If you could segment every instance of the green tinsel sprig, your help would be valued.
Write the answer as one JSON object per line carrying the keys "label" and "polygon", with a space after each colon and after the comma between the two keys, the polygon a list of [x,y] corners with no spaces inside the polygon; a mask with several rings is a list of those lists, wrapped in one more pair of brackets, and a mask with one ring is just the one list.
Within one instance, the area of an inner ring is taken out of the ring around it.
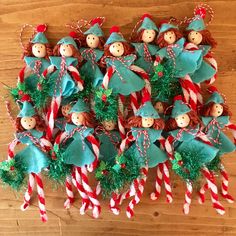
{"label": "green tinsel sprig", "polygon": [[103,161],[101,161],[96,171],[95,175],[96,179],[100,182],[102,190],[102,193],[104,197],[110,197],[113,192],[115,192],[119,193],[123,190],[127,188],[132,182],[132,181],[140,176],[140,172],[141,166],[139,162],[132,156],[125,155],[121,155],[116,157],[116,163],[107,163]]}
{"label": "green tinsel sprig", "polygon": [[25,168],[23,167],[13,159],[5,161],[4,161],[0,163],[0,178],[3,183],[9,186],[13,189],[18,191],[24,186],[25,172]]}

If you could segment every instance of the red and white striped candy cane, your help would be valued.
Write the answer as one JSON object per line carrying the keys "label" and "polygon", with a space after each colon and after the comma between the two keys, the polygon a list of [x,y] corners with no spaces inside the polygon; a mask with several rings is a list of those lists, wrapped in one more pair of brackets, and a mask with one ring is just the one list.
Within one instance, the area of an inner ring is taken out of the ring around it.
{"label": "red and white striped candy cane", "polygon": [[74,199],[74,195],[72,185],[72,180],[71,176],[68,176],[67,175],[65,184],[66,186],[67,199],[64,203],[64,208],[69,209],[70,207],[72,203],[73,205]]}
{"label": "red and white striped candy cane", "polygon": [[186,187],[185,198],[185,202],[183,208],[184,215],[185,214],[189,214],[190,207],[191,203],[191,197],[193,190],[192,183],[188,182],[186,182]]}
{"label": "red and white striped candy cane", "polygon": [[233,203],[234,202],[234,198],[228,193],[228,189],[229,179],[228,174],[225,169],[222,163],[221,165],[220,172],[222,176],[222,180],[221,191],[222,196],[230,203]]}
{"label": "red and white striped candy cane", "polygon": [[81,174],[82,184],[86,192],[88,197],[93,205],[93,216],[94,218],[98,218],[101,212],[101,208],[100,203],[98,199],[95,191],[90,187],[87,174],[87,170],[86,167],[81,167]]}
{"label": "red and white striped candy cane", "polygon": [[183,92],[184,96],[185,102],[189,103],[189,104],[192,109],[192,110],[196,111],[197,109],[198,97],[200,97],[201,96],[196,88],[196,87],[191,78],[189,75],[187,75],[184,77],[179,79]]}
{"label": "red and white striped candy cane", "polygon": [[146,166],[141,169],[141,173],[142,177],[138,178],[140,179],[138,187],[136,190],[136,193],[134,197],[130,202],[126,210],[126,214],[128,218],[130,218],[134,216],[134,207],[140,202],[142,195],[144,191],[144,186],[146,182],[148,173],[148,166],[146,163]]}
{"label": "red and white striped candy cane", "polygon": [[211,66],[216,70],[216,72],[213,76],[212,78],[207,81],[206,80],[206,84],[210,85],[214,83],[217,77],[217,73],[218,69],[217,61],[215,59],[212,55],[212,53],[209,53],[203,58],[207,60],[205,61],[208,61]]}
{"label": "red and white striped candy cane", "polygon": [[48,218],[46,213],[45,200],[43,185],[43,184],[40,174],[34,174],[37,186],[38,198],[38,202],[40,213],[41,219],[43,222],[47,222]]}
{"label": "red and white striped candy cane", "polygon": [[79,167],[74,167],[74,169],[72,173],[72,180],[74,185],[77,189],[82,199],[82,205],[80,209],[80,214],[83,215],[85,214],[86,210],[90,207],[91,203],[85,190],[82,184],[81,173],[81,168]]}
{"label": "red and white striped candy cane", "polygon": [[236,146],[236,125],[230,122],[230,123],[225,126],[226,128],[230,129],[230,130],[232,133],[234,139],[234,143]]}
{"label": "red and white striped candy cane", "polygon": [[172,203],[173,199],[172,191],[171,187],[170,180],[169,170],[167,165],[167,161],[163,163],[162,162],[161,169],[163,176],[164,184],[166,195],[166,199],[168,203]]}
{"label": "red and white striped candy cane", "polygon": [[161,169],[161,167],[159,167],[163,164],[161,162],[160,165],[159,163],[157,167],[156,171],[157,169],[155,184],[155,192],[152,192],[150,195],[151,200],[157,200],[159,197],[161,193],[161,188],[163,181],[163,175]]}
{"label": "red and white striped candy cane", "polygon": [[205,201],[205,193],[207,189],[208,191],[208,184],[206,183],[204,183],[200,189],[198,195],[199,193],[199,199],[198,200],[199,204],[203,204]]}
{"label": "red and white striped candy cane", "polygon": [[211,200],[213,204],[213,208],[221,215],[225,214],[225,210],[221,203],[219,202],[218,195],[218,191],[217,186],[216,186],[214,177],[207,168],[208,167],[204,167],[202,170],[202,172],[206,179],[208,186],[210,190],[211,196]]}
{"label": "red and white striped candy cane", "polygon": [[28,184],[27,189],[24,195],[24,201],[22,205],[21,206],[21,210],[24,211],[28,208],[30,204],[30,200],[32,195],[35,183],[35,177],[33,173],[30,173],[29,176]]}

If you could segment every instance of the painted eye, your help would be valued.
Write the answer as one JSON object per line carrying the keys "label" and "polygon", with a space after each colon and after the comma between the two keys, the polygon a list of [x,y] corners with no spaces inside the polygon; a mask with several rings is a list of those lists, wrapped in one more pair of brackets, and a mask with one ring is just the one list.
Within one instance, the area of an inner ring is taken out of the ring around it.
{"label": "painted eye", "polygon": [[218,106],[215,107],[218,108]]}
{"label": "painted eye", "polygon": [[22,121],[26,122],[28,121],[24,120]]}
{"label": "painted eye", "polygon": [[87,38],[90,39],[90,37]]}
{"label": "painted eye", "polygon": [[113,48],[115,48],[115,45],[113,45]]}
{"label": "painted eye", "polygon": [[32,121],[32,119],[29,120]]}
{"label": "painted eye", "polygon": [[94,36],[92,39],[95,40]]}
{"label": "painted eye", "polygon": [[120,44],[117,45],[120,46]]}

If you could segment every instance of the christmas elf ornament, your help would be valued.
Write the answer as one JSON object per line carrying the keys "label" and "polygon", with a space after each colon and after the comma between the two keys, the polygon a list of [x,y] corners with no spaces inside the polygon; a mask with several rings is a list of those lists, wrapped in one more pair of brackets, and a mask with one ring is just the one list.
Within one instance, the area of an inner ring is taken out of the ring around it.
{"label": "christmas elf ornament", "polygon": [[137,55],[137,58],[134,64],[140,67],[146,71],[149,75],[150,76],[152,76],[154,72],[154,69],[153,65],[156,53],[159,49],[157,45],[154,43],[158,32],[158,29],[156,25],[152,19],[151,15],[147,14],[144,14],[135,26],[135,27],[132,32],[131,39],[133,43],[131,44],[135,47],[135,51]]}
{"label": "christmas elf ornament", "polygon": [[[216,88],[212,86],[208,89],[212,93],[210,97],[203,106],[201,110],[202,120],[205,127],[204,131],[209,139],[215,147],[219,149],[219,151],[217,155],[208,165],[209,170],[214,174],[214,172],[221,173],[223,181],[222,182],[222,194],[229,202],[233,202],[233,198],[228,193],[228,180],[227,173],[223,165],[221,158],[224,154],[236,151],[235,150],[235,140],[233,143],[224,133],[222,129],[226,127],[232,130],[235,138],[235,134],[236,126],[230,122],[230,116],[231,114],[221,94],[217,90]],[[227,184],[224,183],[227,182]]]}
{"label": "christmas elf ornament", "polygon": [[100,60],[104,54],[103,49],[105,41],[104,36],[104,34],[101,28],[101,27],[105,20],[105,18],[99,17],[92,19],[90,23],[90,28],[83,33],[85,37],[84,44],[82,48],[80,48],[80,52],[84,62],[80,70],[81,73],[85,78],[86,83],[91,83],[93,87],[96,87],[101,85],[103,80],[104,75],[100,68],[99,63],[100,65]]}
{"label": "christmas elf ornament", "polygon": [[81,59],[78,49],[78,47],[74,39],[77,35],[72,31],[69,36],[63,38],[58,42],[53,51],[55,56],[50,57],[51,64],[44,73],[45,79],[50,81],[51,90],[50,95],[52,98],[50,109],[48,109],[47,116],[48,123],[47,134],[48,138],[52,138],[55,120],[57,116],[58,110],[60,106],[62,98],[67,98],[73,95],[78,93],[83,90],[83,82],[78,71],[76,67]]}
{"label": "christmas elf ornament", "polygon": [[[15,123],[16,131],[15,140],[9,145],[8,154],[8,161],[5,162],[11,165],[6,173],[10,178],[13,172],[22,171],[22,175],[29,174],[29,179],[27,191],[26,191],[23,204],[21,207],[22,210],[26,210],[30,204],[31,195],[33,194],[33,189],[36,181],[39,203],[39,207],[41,219],[43,222],[47,222],[43,184],[41,177],[41,173],[43,169],[47,168],[49,163],[50,157],[50,150],[52,150],[52,145],[45,137],[45,129],[46,127],[44,122],[41,118],[35,111],[31,103],[27,101],[23,101],[22,108],[16,119]],[[20,151],[15,154],[14,152],[15,146],[20,143],[27,145]],[[20,178],[16,178],[16,180],[12,179],[14,182]],[[0,178],[4,181],[4,178]],[[10,183],[7,184],[11,185]]]}
{"label": "christmas elf ornament", "polygon": [[[52,50],[48,40],[45,35],[46,30],[48,25],[43,24],[38,26],[33,30],[35,31],[32,37],[29,42],[25,46],[21,43],[24,51],[23,54],[23,58],[25,65],[20,71],[18,76],[18,80],[17,87],[9,90],[15,101],[16,100],[20,100],[23,96],[27,94],[31,97],[32,101],[39,110],[46,106],[46,103],[48,98],[49,86],[47,82],[48,81],[44,81],[42,74],[50,65],[49,56],[53,55],[52,54]],[[25,28],[27,25],[23,26],[21,34]]]}
{"label": "christmas elf ornament", "polygon": [[[93,217],[97,218],[99,216],[101,209],[99,201],[98,201],[96,192],[91,188],[88,181],[87,172],[87,168],[91,170],[90,165],[94,169],[94,164],[97,163],[99,154],[99,145],[93,135],[93,131],[94,123],[92,116],[87,105],[83,100],[79,99],[74,106],[70,110],[72,124],[68,123],[65,128],[65,132],[57,136],[54,147],[57,156],[62,156],[65,164],[72,165],[72,173],[71,171],[72,183],[74,184],[82,198],[82,205],[80,209],[80,213],[84,214],[86,210],[92,207],[93,211]],[[69,201],[65,207],[68,208],[71,202],[71,195],[68,196]]]}
{"label": "christmas elf ornament", "polygon": [[224,214],[225,210],[218,200],[218,192],[214,177],[210,173],[206,165],[211,162],[217,155],[219,149],[215,148],[203,132],[201,132],[200,125],[200,120],[195,111],[191,110],[189,106],[183,102],[181,97],[176,97],[171,114],[170,118],[167,122],[165,129],[170,133],[166,141],[165,145],[167,153],[172,163],[172,168],[186,183],[185,203],[183,210],[185,214],[189,214],[189,209],[191,202],[191,197],[193,190],[193,186],[201,177],[203,175],[209,185],[209,189],[211,190],[211,199],[214,207],[219,214]]}

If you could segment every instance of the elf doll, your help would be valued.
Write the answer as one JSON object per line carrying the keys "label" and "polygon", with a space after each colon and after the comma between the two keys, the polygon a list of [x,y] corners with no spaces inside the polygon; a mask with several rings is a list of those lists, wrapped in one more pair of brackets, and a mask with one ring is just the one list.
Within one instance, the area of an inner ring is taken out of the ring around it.
{"label": "elf doll", "polygon": [[51,106],[47,113],[47,117],[49,125],[47,129],[47,135],[50,140],[53,136],[54,123],[57,116],[58,110],[61,104],[61,100],[77,93],[83,90],[83,81],[80,77],[78,70],[76,68],[81,59],[80,53],[79,53],[77,44],[74,39],[77,35],[73,32],[71,32],[70,35],[61,39],[54,48],[53,53],[54,51],[54,56],[50,57],[51,66],[48,67],[47,71],[44,72],[45,79],[50,81],[51,88],[50,93],[51,98],[52,96]]}
{"label": "elf doll", "polygon": [[213,86],[208,89],[212,94],[201,109],[202,120],[205,127],[204,131],[209,139],[215,147],[219,149],[217,156],[209,164],[209,169],[213,172],[221,172],[223,180],[222,185],[222,195],[230,202],[234,201],[232,197],[228,193],[228,180],[227,173],[224,168],[223,164],[221,163],[221,159],[224,154],[230,153],[235,151],[235,144],[224,134],[223,129],[226,127],[233,130],[233,134],[235,134],[235,125],[230,123],[230,118],[231,114],[223,98],[214,86]]}
{"label": "elf doll", "polygon": [[134,54],[131,46],[127,42],[119,31],[118,27],[115,26],[111,28],[110,33],[111,33],[105,44],[103,61],[107,67],[107,72],[104,78],[102,86],[106,89],[112,89],[113,93],[119,94],[119,100],[118,121],[120,134],[122,139],[125,138],[124,119],[124,110],[125,96],[129,96],[130,98],[132,108],[134,112],[138,109],[138,96],[137,92],[141,91],[145,86],[145,81],[148,81],[148,76],[142,69],[138,67],[133,65],[136,58]]}
{"label": "elf doll", "polygon": [[[32,196],[35,181],[36,181],[38,194],[39,202],[40,215],[43,222],[47,222],[47,218],[45,206],[45,202],[42,179],[40,174],[44,169],[48,167],[49,159],[50,159],[49,154],[52,147],[51,143],[44,137],[45,133],[45,123],[35,111],[31,103],[27,101],[24,101],[20,112],[15,122],[16,130],[16,138],[9,146],[8,154],[9,154],[7,162],[12,163],[12,165],[9,170],[8,176],[14,175],[14,171],[16,171],[20,168],[24,174],[29,174],[28,188],[25,194],[23,206],[22,204],[21,208],[24,212],[29,206],[30,204],[31,194]],[[20,143],[26,145],[22,150],[14,154],[14,150],[15,146]]]}
{"label": "elf doll", "polygon": [[102,24],[103,24],[104,20],[103,18],[96,18],[91,21],[90,26],[88,30],[84,32],[85,37],[85,46],[81,48],[80,47],[81,56],[83,57],[84,63],[80,70],[81,74],[85,76],[86,81],[91,82],[93,87],[96,87],[101,85],[104,76],[99,66],[100,59],[102,58],[104,52],[103,51],[103,47],[105,42],[104,38],[104,34],[101,28]]}
{"label": "elf doll", "polygon": [[153,65],[156,53],[157,52],[159,48],[155,44],[155,40],[158,32],[158,28],[157,27],[153,21],[151,16],[148,14],[144,14],[141,18],[141,19],[138,23],[140,26],[137,30],[136,34],[134,36],[134,32],[132,32],[131,39],[133,43],[132,44],[135,48],[136,53],[137,55],[137,59],[135,62],[135,64],[143,69],[148,73],[150,77],[154,74]]}
{"label": "elf doll", "polygon": [[[59,135],[56,139],[55,144],[56,154],[62,156],[65,163],[73,166],[71,176],[72,174],[72,181],[75,186],[79,192],[82,198],[82,206],[79,213],[84,214],[89,207],[93,207],[93,217],[97,218],[99,216],[101,208],[96,194],[89,185],[88,180],[87,174],[87,170],[91,165],[93,170],[95,168],[94,164],[97,163],[98,158],[99,154],[99,145],[93,135],[94,120],[91,114],[87,105],[83,100],[79,99],[74,106],[70,110],[69,114],[71,114],[71,123],[67,123],[65,127],[65,132]],[[67,190],[68,199],[70,200],[71,195],[68,195],[68,188]],[[65,183],[67,188],[69,183]]]}
{"label": "elf doll", "polygon": [[45,35],[45,30],[46,32],[47,26],[45,25],[39,25],[36,27],[36,31],[30,42],[25,46],[23,46],[24,51],[23,56],[26,65],[21,70],[18,76],[18,81],[17,88],[13,89],[10,91],[12,95],[15,100],[20,100],[26,94],[31,96],[32,100],[37,108],[41,108],[46,105],[47,98],[48,94],[48,87],[47,83],[43,79],[42,74],[50,65],[49,56],[53,55],[52,54],[52,50],[48,40]]}
{"label": "elf doll", "polygon": [[200,179],[201,175],[205,177],[207,182],[210,183],[211,194],[213,206],[219,214],[224,214],[225,210],[219,202],[217,191],[217,187],[214,182],[214,176],[210,176],[210,173],[206,166],[209,163],[215,158],[219,150],[213,146],[201,130],[201,122],[195,111],[191,110],[188,105],[183,102],[182,98],[179,95],[175,100],[170,118],[167,122],[165,129],[170,133],[166,141],[166,151],[172,163],[172,169],[182,178],[186,181],[187,190],[185,196],[184,213],[189,214],[189,207],[191,203],[191,196],[193,189],[193,184]]}
{"label": "elf doll", "polygon": [[195,11],[195,15],[191,20],[185,30],[185,31],[187,42],[186,46],[185,44],[185,49],[190,50],[202,50],[203,59],[199,68],[195,72],[191,74],[191,77],[194,83],[200,83],[205,81],[206,82],[211,84],[215,81],[217,69],[217,64],[216,60],[212,57],[211,49],[215,48],[217,44],[215,40],[212,38],[211,33],[207,30],[205,25],[204,20],[206,13],[206,9],[202,7],[200,7]]}
{"label": "elf doll", "polygon": [[155,64],[157,67],[161,61],[163,66],[168,67],[171,69],[174,77],[178,78],[182,88],[185,100],[189,103],[193,110],[197,110],[197,102],[196,98],[198,95],[198,91],[189,75],[193,73],[200,67],[202,60],[202,51],[200,50],[191,51],[191,52],[184,49],[185,40],[179,30],[177,26],[169,23],[162,23],[160,27],[159,33],[157,37],[157,41],[156,41],[158,45],[161,49],[157,53]]}

